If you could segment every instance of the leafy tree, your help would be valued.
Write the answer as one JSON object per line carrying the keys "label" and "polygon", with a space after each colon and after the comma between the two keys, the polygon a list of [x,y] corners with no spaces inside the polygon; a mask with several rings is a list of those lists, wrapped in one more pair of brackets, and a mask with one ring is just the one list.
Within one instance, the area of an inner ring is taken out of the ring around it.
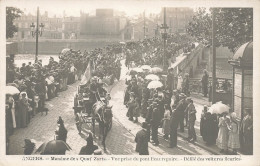
{"label": "leafy tree", "polygon": [[199,8],[196,12],[192,19],[189,23],[187,30],[188,33],[199,41],[206,44],[212,44],[212,16],[213,10],[215,13],[216,31],[215,38],[216,42],[216,46],[220,46],[227,47],[233,52],[243,44],[253,40],[253,8],[212,8],[207,13],[205,8]]}
{"label": "leafy tree", "polygon": [[14,19],[15,19],[19,17],[20,17],[23,12],[19,9],[14,7],[6,7],[6,38],[12,38],[14,34],[14,33],[18,31],[18,29],[13,23]]}

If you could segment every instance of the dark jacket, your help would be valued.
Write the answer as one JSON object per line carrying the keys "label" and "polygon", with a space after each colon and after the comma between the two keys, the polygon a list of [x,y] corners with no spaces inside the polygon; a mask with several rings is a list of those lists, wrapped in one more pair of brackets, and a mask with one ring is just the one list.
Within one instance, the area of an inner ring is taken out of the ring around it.
{"label": "dark jacket", "polygon": [[170,122],[170,128],[171,132],[175,130],[177,130],[178,126],[179,118],[178,119],[178,114],[175,110],[171,115]]}
{"label": "dark jacket", "polygon": [[148,142],[149,140],[147,131],[145,129],[141,129],[143,130],[138,131],[135,138],[135,142],[137,143],[136,146],[136,152],[139,152],[140,155],[149,155],[148,148]]}
{"label": "dark jacket", "polygon": [[79,155],[91,155],[95,152],[94,151],[98,149],[98,146],[94,145],[85,145],[87,146],[83,146],[80,151]]}
{"label": "dark jacket", "polygon": [[151,123],[152,125],[159,126],[161,122],[161,114],[159,110],[158,109],[154,109],[152,114],[152,118]]}

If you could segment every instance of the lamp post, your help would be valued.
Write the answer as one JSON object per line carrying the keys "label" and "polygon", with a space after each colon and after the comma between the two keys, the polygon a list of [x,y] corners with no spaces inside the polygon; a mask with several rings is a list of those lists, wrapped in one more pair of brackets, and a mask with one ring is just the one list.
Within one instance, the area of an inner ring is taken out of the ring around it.
{"label": "lamp post", "polygon": [[162,33],[163,45],[163,53],[164,51],[163,56],[163,68],[165,72],[166,70],[166,66],[167,68],[166,63],[166,49],[167,33],[167,29],[169,28],[166,23],[166,7],[164,7],[164,18],[163,25],[162,23],[160,29],[162,30],[161,35]]}
{"label": "lamp post", "polygon": [[36,36],[36,49],[35,62],[39,61],[38,60],[38,37],[39,35],[42,36],[42,33],[44,29],[44,25],[42,22],[39,26],[39,7],[37,7],[37,17],[36,28],[35,30],[35,26],[33,22],[30,26],[31,28],[31,33],[32,37]]}
{"label": "lamp post", "polygon": [[212,67],[213,65],[212,72],[212,103],[213,105],[216,101],[216,41],[215,37],[216,31],[216,22],[215,18],[216,12],[214,8],[213,7],[212,20],[212,55],[213,53],[212,58]]}

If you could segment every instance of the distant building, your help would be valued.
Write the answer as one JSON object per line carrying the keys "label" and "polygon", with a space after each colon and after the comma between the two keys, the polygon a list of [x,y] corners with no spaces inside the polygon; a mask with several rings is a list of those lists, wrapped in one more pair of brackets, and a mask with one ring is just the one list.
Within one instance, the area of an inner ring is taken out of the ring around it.
{"label": "distant building", "polygon": [[80,17],[66,17],[64,16],[62,20],[62,39],[78,39],[80,35]]}
{"label": "distant building", "polygon": [[158,23],[158,19],[149,17],[145,17],[140,15],[140,16],[138,19],[132,20],[128,22],[126,27],[124,31],[124,39],[127,40],[142,40],[145,38],[149,38],[156,37],[160,36],[160,29]]}
{"label": "distant building", "polygon": [[81,11],[80,22],[80,32],[81,38],[121,38],[121,34],[122,32],[125,28],[127,23],[127,19],[125,17],[119,16],[115,16],[114,13],[113,9],[96,9],[96,15],[94,16],[90,16],[89,14],[83,13]]}
{"label": "distant building", "polygon": [[[186,32],[186,28],[190,20],[191,20],[194,13],[193,9],[192,8],[184,7],[180,7],[176,8],[172,7],[166,7],[166,21],[169,28],[168,31],[170,33],[176,33],[176,32],[180,33],[184,33]],[[163,22],[163,18],[164,16],[163,9],[162,7],[161,16],[161,25]]]}
{"label": "distant building", "polygon": [[[45,14],[39,16],[39,24],[42,23],[44,24],[44,32],[41,37],[43,39],[61,39],[62,37],[62,18],[53,17],[53,18],[48,17],[48,12],[43,13]],[[36,27],[36,22],[37,18],[35,15],[29,14],[27,15],[23,14],[22,16],[14,20],[14,26],[15,24],[18,28],[18,32],[15,34],[13,39],[20,40],[28,39],[32,39],[33,38],[31,34],[31,27],[30,27],[33,22]]]}

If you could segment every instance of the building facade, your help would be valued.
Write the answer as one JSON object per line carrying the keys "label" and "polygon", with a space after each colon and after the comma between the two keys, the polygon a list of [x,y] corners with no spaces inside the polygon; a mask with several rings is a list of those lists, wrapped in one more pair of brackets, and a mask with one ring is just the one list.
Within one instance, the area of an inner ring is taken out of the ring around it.
{"label": "building facade", "polygon": [[[62,37],[62,18],[55,17],[50,17],[48,16],[48,12],[45,12],[45,13],[39,16],[39,24],[43,23],[44,25],[44,32],[41,37],[43,39],[61,39]],[[31,34],[31,27],[30,27],[33,22],[36,27],[37,16],[30,14],[27,15],[23,14],[22,16],[14,20],[14,26],[15,24],[18,28],[18,32],[15,34],[13,39],[20,40],[32,39],[33,37]]]}
{"label": "building facade", "polygon": [[80,35],[80,17],[66,17],[64,16],[62,20],[62,39],[78,39]]}
{"label": "building facade", "polygon": [[80,22],[80,34],[82,38],[121,38],[121,33],[123,32],[121,31],[125,29],[127,23],[127,19],[124,17],[119,16],[115,16],[114,13],[113,9],[96,9],[96,15],[94,16],[89,16],[91,15],[85,13],[81,13]]}

